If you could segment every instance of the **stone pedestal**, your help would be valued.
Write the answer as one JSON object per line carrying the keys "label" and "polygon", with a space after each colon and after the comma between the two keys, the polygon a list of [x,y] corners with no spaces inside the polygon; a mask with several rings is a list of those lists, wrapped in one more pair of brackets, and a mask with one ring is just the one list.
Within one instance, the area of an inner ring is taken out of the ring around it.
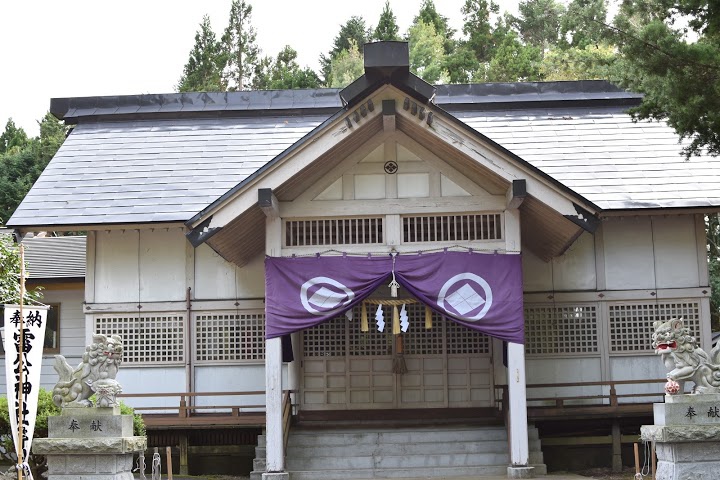
{"label": "stone pedestal", "polygon": [[49,480],[133,480],[133,453],[146,450],[146,437],[133,436],[133,415],[120,415],[119,407],[103,408],[73,408],[65,407],[61,415],[48,418],[49,438],[35,439],[32,446],[33,453],[47,456]]}
{"label": "stone pedestal", "polygon": [[654,417],[655,425],[641,427],[641,438],[645,441],[655,442],[658,461],[656,480],[716,480],[720,471],[720,394],[667,395],[664,404],[654,404]]}

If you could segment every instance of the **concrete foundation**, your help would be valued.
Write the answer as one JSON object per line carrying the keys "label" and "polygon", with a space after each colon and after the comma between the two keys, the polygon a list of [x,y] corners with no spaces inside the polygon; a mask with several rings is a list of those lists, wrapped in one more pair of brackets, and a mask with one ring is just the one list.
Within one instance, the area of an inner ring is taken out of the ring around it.
{"label": "concrete foundation", "polygon": [[535,478],[535,468],[530,466],[509,466],[507,470],[507,477],[514,479]]}
{"label": "concrete foundation", "polygon": [[654,442],[658,459],[656,480],[706,480],[717,479],[720,471],[720,401],[720,394],[683,395],[666,396],[666,403],[654,405],[654,425],[641,427],[641,439]]}
{"label": "concrete foundation", "polygon": [[120,415],[118,407],[114,408],[65,408],[60,416],[48,418],[49,438],[35,440],[33,444],[33,453],[47,456],[49,480],[132,480],[133,454],[146,449],[146,437],[133,436],[133,415]]}

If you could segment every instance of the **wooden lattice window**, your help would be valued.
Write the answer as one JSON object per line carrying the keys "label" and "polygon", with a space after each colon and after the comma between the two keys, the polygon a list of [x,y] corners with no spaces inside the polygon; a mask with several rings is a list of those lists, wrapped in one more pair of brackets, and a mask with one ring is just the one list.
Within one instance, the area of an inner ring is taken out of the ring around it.
{"label": "wooden lattice window", "polygon": [[448,319],[446,322],[447,354],[490,354],[490,337],[486,335],[466,327]]}
{"label": "wooden lattice window", "polygon": [[345,356],[346,348],[345,341],[347,317],[343,316],[339,316],[314,327],[303,330],[304,357]]}
{"label": "wooden lattice window", "polygon": [[[406,310],[408,315],[409,325],[407,332],[403,333],[404,353],[411,355],[440,355],[444,353],[443,319],[441,316],[433,312],[433,324],[431,329],[425,329],[425,306],[419,303],[406,305]],[[385,312],[392,315],[391,307],[387,307]],[[392,316],[388,317],[392,320]]]}
{"label": "wooden lattice window", "polygon": [[349,333],[349,354],[352,356],[377,356],[392,355],[393,344],[392,327],[392,311],[390,307],[383,307],[385,326],[383,333],[378,331],[375,318],[375,314],[377,310],[377,305],[368,305],[367,307],[369,332],[361,332],[361,308],[358,306],[353,309],[353,320],[348,322],[347,317],[344,322],[348,325]]}
{"label": "wooden lattice window", "polygon": [[199,314],[195,316],[196,340],[196,361],[200,362],[207,361],[262,361],[265,357],[265,328],[264,313],[248,313],[228,312],[225,313]]}
{"label": "wooden lattice window", "polygon": [[109,335],[115,334],[122,336],[123,346],[123,363],[130,364],[171,364],[184,363],[185,318],[183,314],[168,313],[164,314],[102,316],[95,318],[95,332],[100,334]]}
{"label": "wooden lattice window", "polygon": [[610,353],[652,352],[652,334],[654,330],[653,325],[654,321],[665,321],[675,318],[683,318],[684,324],[689,330],[690,334],[700,343],[700,302],[688,301],[647,303],[643,302],[614,302],[609,305],[610,337]]}
{"label": "wooden lattice window", "polygon": [[383,217],[364,217],[362,218],[310,219],[285,221],[285,247],[347,245],[356,244],[383,244]]}
{"label": "wooden lattice window", "polygon": [[444,242],[486,240],[502,240],[502,218],[500,213],[484,213],[486,214],[423,216],[403,216],[403,243],[429,242]]}
{"label": "wooden lattice window", "polygon": [[598,352],[598,340],[597,307],[593,305],[548,305],[546,306],[526,306],[524,310],[526,322],[525,327],[526,341],[525,346],[527,354],[545,355],[550,354],[585,354]]}

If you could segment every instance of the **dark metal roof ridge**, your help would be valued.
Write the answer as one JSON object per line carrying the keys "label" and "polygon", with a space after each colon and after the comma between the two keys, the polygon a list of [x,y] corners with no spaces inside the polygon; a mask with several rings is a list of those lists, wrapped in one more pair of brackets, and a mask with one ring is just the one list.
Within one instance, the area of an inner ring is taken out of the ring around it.
{"label": "dark metal roof ridge", "polygon": [[[264,116],[282,113],[297,115],[308,114],[331,114],[341,107],[340,89],[307,89],[303,90],[284,90],[183,93],[57,98],[51,99],[50,112],[68,123],[77,123],[79,119],[108,120],[131,118],[142,118],[164,119],[230,116]],[[578,81],[497,83],[439,85],[433,101],[438,105],[443,105],[446,110],[475,110],[520,109],[541,103],[546,107],[600,105],[636,105],[642,100],[642,95],[626,91],[606,81],[600,80]]]}

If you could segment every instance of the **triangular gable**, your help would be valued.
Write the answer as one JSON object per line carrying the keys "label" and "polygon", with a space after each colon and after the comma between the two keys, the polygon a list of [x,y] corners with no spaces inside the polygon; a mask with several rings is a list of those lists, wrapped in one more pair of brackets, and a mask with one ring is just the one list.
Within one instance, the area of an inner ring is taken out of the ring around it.
{"label": "triangular gable", "polygon": [[[399,137],[414,145],[414,154],[419,157],[439,159],[451,165],[492,195],[509,195],[514,180],[525,180],[528,200],[521,207],[522,230],[533,233],[526,243],[539,257],[547,259],[562,253],[584,229],[591,229],[592,214],[598,211],[597,207],[433,104],[422,104],[394,86],[386,84],[331,118],[227,193],[185,224],[192,230],[188,235],[193,244],[207,243],[228,260],[240,265],[264,250],[264,217],[258,205],[258,189],[270,188],[279,202],[292,202],[323,178],[331,169],[355,163],[373,153],[386,139]],[[335,184],[335,179],[315,194],[320,195]]]}

